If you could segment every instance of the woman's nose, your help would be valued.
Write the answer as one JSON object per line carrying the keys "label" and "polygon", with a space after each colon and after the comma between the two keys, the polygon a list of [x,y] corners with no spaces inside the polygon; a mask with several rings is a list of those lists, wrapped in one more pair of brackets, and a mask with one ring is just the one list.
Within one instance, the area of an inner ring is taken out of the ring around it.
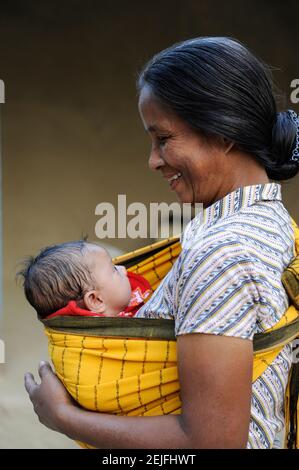
{"label": "woman's nose", "polygon": [[153,151],[151,151],[148,163],[150,169],[153,170],[159,170],[164,164],[164,163],[163,159],[159,156],[158,152],[154,149],[151,150]]}

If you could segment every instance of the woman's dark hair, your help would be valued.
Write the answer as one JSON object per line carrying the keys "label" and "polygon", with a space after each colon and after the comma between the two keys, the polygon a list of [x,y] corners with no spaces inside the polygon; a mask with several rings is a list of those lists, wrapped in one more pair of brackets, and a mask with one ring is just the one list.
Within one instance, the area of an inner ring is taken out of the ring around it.
{"label": "woman's dark hair", "polygon": [[272,75],[269,67],[256,57],[243,45],[235,39],[224,37],[200,37],[175,44],[154,56],[145,66],[139,75],[137,82],[137,87],[139,94],[145,85],[149,86],[153,94],[162,104],[166,105],[187,123],[207,137],[222,136],[234,142],[239,149],[250,153],[264,166],[269,178],[275,180],[282,180],[294,177],[299,170],[299,165],[290,160],[296,139],[296,126],[288,112],[278,112],[273,91]]}

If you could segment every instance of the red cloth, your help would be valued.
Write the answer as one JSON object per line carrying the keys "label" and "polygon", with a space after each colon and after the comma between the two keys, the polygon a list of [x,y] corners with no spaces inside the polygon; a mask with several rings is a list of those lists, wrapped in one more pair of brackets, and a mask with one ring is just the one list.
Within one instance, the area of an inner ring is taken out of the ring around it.
{"label": "red cloth", "polygon": [[[132,291],[130,301],[127,307],[116,316],[122,317],[133,317],[144,303],[144,301],[152,292],[151,287],[148,281],[142,276],[128,271],[127,273],[131,286]],[[78,307],[77,302],[71,299],[66,306],[51,314],[46,317],[46,319],[54,318],[54,317],[67,315],[70,316],[86,316],[95,317],[104,316],[106,315],[94,312],[89,310]]]}

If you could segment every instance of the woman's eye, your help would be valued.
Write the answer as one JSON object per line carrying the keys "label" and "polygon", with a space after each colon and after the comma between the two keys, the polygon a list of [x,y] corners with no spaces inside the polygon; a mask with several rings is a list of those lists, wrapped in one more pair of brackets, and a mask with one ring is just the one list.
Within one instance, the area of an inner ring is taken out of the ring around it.
{"label": "woman's eye", "polygon": [[168,136],[164,136],[162,137],[158,137],[158,140],[160,145],[164,145],[169,137]]}

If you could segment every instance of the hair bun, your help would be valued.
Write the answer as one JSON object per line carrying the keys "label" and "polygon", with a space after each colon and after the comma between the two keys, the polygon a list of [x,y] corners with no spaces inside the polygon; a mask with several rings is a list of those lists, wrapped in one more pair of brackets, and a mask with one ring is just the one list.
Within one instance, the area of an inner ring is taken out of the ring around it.
{"label": "hair bun", "polygon": [[295,126],[296,130],[296,136],[293,150],[292,152],[291,161],[294,161],[299,164],[299,117],[294,110],[288,110],[289,115],[290,115],[293,122]]}
{"label": "hair bun", "polygon": [[272,152],[275,162],[275,168],[272,167],[268,177],[275,179],[279,176],[279,179],[287,179],[296,175],[299,170],[298,139],[299,129],[299,118],[293,110],[286,111],[277,113],[275,122],[272,131]]}

